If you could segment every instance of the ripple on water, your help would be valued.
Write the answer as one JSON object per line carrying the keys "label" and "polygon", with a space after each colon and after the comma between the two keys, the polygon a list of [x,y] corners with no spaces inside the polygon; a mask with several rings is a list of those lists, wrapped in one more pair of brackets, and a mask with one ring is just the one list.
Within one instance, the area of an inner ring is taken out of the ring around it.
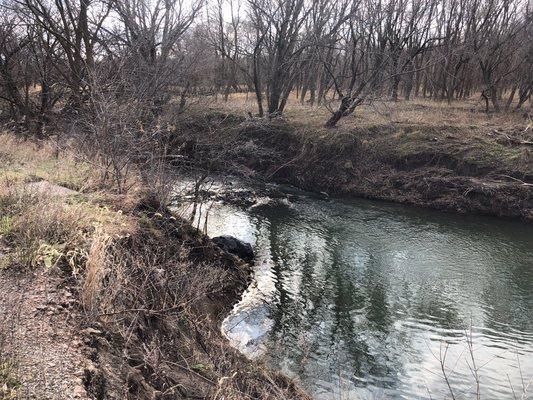
{"label": "ripple on water", "polygon": [[483,399],[512,398],[511,384],[517,394],[533,374],[533,229],[529,226],[488,218],[450,215],[377,202],[359,201],[316,200],[301,194],[291,207],[272,208],[267,205],[246,211],[220,205],[210,212],[209,235],[230,234],[252,243],[256,252],[255,280],[223,325],[224,332],[241,351],[262,358],[273,367],[299,379],[302,385],[318,399],[433,398],[449,397],[449,390],[442,374],[441,363],[445,353],[445,369],[457,397],[471,398],[476,386],[472,377],[469,341],[473,344],[475,362],[478,367]]}

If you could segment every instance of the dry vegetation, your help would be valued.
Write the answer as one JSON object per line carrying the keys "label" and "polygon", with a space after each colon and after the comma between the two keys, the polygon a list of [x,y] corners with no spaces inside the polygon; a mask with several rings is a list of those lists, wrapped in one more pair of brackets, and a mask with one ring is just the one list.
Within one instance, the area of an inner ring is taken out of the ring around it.
{"label": "dry vegetation", "polygon": [[[247,284],[249,276],[248,266],[218,249],[209,240],[172,215],[139,188],[119,195],[98,189],[99,175],[61,151],[57,159],[55,149],[47,143],[24,142],[4,133],[0,138],[7,145],[2,148],[0,174],[0,285],[10,285],[35,275],[35,282],[44,279],[54,288],[59,287],[70,292],[75,301],[67,313],[77,332],[82,332],[85,345],[79,350],[85,360],[82,381],[88,397],[95,398],[185,398],[196,397],[220,399],[263,398],[306,398],[291,382],[248,361],[231,348],[219,329],[220,321]],[[32,320],[12,318],[17,312],[14,305],[2,300],[0,317],[3,322],[0,334],[0,396],[1,400],[31,397],[51,398],[49,382],[39,387],[27,374],[28,368],[16,368],[19,364],[47,370],[49,381],[58,377],[47,368],[51,361],[42,354],[42,359],[28,360],[24,347],[36,346],[47,338],[47,329],[42,330],[37,337],[19,337],[16,352],[10,337],[14,332],[26,332],[16,324],[36,324]],[[67,386],[58,398],[71,398],[75,388]],[[75,340],[64,332],[64,337],[56,338],[56,345]],[[53,182],[81,190],[76,192],[67,191]],[[33,184],[40,179],[47,179],[47,186]],[[27,292],[35,291],[30,279]],[[68,382],[71,377],[68,373],[64,378]]]}
{"label": "dry vegetation", "polygon": [[[246,98],[240,95],[226,102],[212,100],[197,111],[188,127],[188,139],[200,143],[206,135],[209,126],[221,125],[220,129],[207,135],[215,143],[232,143],[228,161],[219,168],[246,175],[295,184],[310,190],[375,198],[458,212],[475,212],[530,220],[533,216],[532,184],[533,180],[533,132],[530,119],[519,114],[486,114],[478,111],[476,104],[467,102],[450,105],[420,100],[376,103],[372,106],[360,106],[360,112],[343,119],[335,130],[322,127],[320,114],[328,110],[289,102],[285,117],[268,120],[248,117]],[[200,164],[205,159],[214,160],[200,148],[195,148],[188,155]]]}
{"label": "dry vegetation", "polygon": [[[470,129],[499,129],[508,130],[530,126],[532,122],[526,112],[504,113],[485,113],[480,95],[475,93],[471,98],[454,102],[450,104],[445,101],[434,101],[429,99],[417,98],[408,101],[402,100],[393,101],[382,99],[377,99],[372,102],[359,106],[354,114],[341,120],[338,124],[339,130],[348,130],[362,128],[372,128],[377,126],[404,125],[416,125],[421,127],[432,126],[445,126]],[[331,113],[325,105],[318,105],[312,106],[300,103],[294,91],[288,101],[283,117],[288,120],[324,132],[328,131],[323,125],[323,121]],[[244,116],[255,111],[256,104],[252,93],[231,93],[226,101],[219,97],[207,98],[205,103],[212,108],[232,114]],[[332,106],[338,105],[339,100],[331,100]]]}

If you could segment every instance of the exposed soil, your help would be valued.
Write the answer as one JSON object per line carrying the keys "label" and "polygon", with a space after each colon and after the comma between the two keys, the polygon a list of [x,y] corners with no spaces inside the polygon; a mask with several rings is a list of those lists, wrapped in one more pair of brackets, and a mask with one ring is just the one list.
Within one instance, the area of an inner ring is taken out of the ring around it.
{"label": "exposed soil", "polygon": [[[293,399],[309,399],[290,379],[247,359],[234,349],[220,331],[220,323],[248,285],[251,273],[250,266],[238,258],[223,251],[185,222],[148,200],[125,212],[136,218],[139,224],[126,234],[93,236],[87,243],[84,265],[76,265],[74,274],[71,264],[59,262],[50,269],[10,266],[0,270],[0,364],[10,363],[9,388],[4,389],[8,399]],[[5,242],[0,248],[3,257],[14,249]]]}
{"label": "exposed soil", "polygon": [[83,333],[78,329],[80,320],[76,307],[77,301],[63,281],[58,275],[49,271],[25,271],[21,273],[11,270],[0,271],[0,319],[3,335],[2,358],[13,361],[10,372],[13,381],[17,383],[17,397],[24,399],[89,399],[84,384],[84,371],[92,364],[87,357],[87,348],[83,341]]}
{"label": "exposed soil", "polygon": [[[249,265],[232,255],[221,250],[207,238],[166,211],[153,212],[150,206],[141,205],[140,230],[128,237],[119,239],[105,251],[109,260],[113,260],[112,271],[104,265],[105,274],[100,276],[100,284],[87,277],[83,290],[83,294],[93,293],[92,299],[84,299],[96,331],[92,341],[97,369],[87,377],[88,390],[96,398],[127,399],[308,399],[307,395],[290,380],[247,359],[234,349],[220,331],[220,324],[249,283],[251,272]],[[93,271],[90,267],[86,275],[91,276]]]}
{"label": "exposed soil", "polygon": [[[401,124],[376,126],[349,130],[314,130],[307,126],[290,124],[283,120],[265,121],[212,113],[206,116],[184,122],[189,138],[196,133],[196,144],[203,140],[197,135],[205,135],[208,127],[215,124],[222,127],[217,140],[221,143],[228,143],[231,149],[218,164],[218,168],[265,180],[291,184],[310,191],[325,192],[331,195],[345,195],[379,199],[461,213],[470,212],[533,221],[533,134],[531,128],[518,127],[514,129],[500,130],[477,128]],[[207,153],[204,147],[196,145],[183,146],[178,140],[178,147],[188,156],[200,161],[207,159],[216,161],[216,155]]]}

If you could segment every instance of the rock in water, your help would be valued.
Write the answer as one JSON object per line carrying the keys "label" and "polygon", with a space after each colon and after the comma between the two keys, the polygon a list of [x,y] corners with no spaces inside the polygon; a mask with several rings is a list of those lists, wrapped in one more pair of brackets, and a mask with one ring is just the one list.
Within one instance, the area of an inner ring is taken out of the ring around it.
{"label": "rock in water", "polygon": [[249,243],[242,241],[232,236],[228,235],[221,236],[215,237],[212,240],[216,245],[227,252],[237,256],[243,260],[249,263],[253,261],[254,257],[254,253],[252,247]]}

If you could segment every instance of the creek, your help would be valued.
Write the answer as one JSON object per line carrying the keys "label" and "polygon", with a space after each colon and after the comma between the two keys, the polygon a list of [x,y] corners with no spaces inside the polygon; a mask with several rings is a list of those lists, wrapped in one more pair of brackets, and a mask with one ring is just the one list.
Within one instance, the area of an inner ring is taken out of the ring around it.
{"label": "creek", "polygon": [[290,200],[258,202],[258,206],[244,207],[218,202],[212,203],[206,228],[210,237],[227,233],[252,244],[256,254],[253,282],[223,324],[223,331],[236,348],[251,358],[257,359],[297,380],[301,386],[317,399],[374,399],[378,398],[435,399],[451,398],[450,390],[456,398],[475,398],[478,380],[482,399],[521,398],[523,390],[533,391],[533,227],[522,223],[472,215],[455,215],[382,202],[356,199],[327,199],[286,187],[278,187]]}

